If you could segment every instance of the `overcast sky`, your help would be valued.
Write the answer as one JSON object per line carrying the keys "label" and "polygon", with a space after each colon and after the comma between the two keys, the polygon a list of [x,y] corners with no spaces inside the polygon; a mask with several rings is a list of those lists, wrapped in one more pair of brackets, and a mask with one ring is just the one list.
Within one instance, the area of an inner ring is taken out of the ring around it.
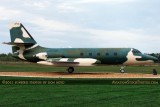
{"label": "overcast sky", "polygon": [[[91,48],[123,47],[127,47],[136,48],[143,52],[143,53],[160,52],[160,0],[0,0],[0,43],[10,41],[10,37],[8,25],[15,22],[21,22],[31,34],[38,43],[38,44],[46,47],[61,48],[74,48],[78,47],[85,48]],[[12,52],[11,47],[3,44],[0,44],[0,53],[7,53]]]}

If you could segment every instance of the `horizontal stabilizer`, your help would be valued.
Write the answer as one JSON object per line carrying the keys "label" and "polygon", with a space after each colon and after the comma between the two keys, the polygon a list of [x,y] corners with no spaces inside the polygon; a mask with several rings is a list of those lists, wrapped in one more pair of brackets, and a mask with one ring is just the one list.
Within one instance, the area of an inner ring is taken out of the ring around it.
{"label": "horizontal stabilizer", "polygon": [[3,44],[11,45],[20,46],[30,46],[35,44],[33,43],[22,43],[10,42],[3,42]]}

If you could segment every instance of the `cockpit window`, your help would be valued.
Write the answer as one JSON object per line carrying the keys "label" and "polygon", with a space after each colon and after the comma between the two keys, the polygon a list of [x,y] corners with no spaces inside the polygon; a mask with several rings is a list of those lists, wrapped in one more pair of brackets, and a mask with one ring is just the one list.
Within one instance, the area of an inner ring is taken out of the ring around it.
{"label": "cockpit window", "polygon": [[141,53],[139,50],[135,49],[134,48],[132,52],[135,53]]}

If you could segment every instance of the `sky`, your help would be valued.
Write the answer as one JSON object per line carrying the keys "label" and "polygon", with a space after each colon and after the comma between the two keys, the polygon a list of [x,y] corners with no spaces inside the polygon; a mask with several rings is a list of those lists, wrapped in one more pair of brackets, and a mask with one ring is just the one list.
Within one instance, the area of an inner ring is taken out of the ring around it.
{"label": "sky", "polygon": [[11,23],[19,22],[23,24],[37,42],[41,46],[53,48],[118,48],[135,48],[145,53],[160,53],[160,0],[0,0],[0,53],[7,53],[12,52],[11,46],[5,45],[1,42],[10,42],[9,25]]}

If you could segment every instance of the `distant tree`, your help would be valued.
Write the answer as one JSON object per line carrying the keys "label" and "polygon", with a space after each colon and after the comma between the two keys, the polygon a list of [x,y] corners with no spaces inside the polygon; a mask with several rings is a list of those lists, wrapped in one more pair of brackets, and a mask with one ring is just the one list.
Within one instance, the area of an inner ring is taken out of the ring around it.
{"label": "distant tree", "polygon": [[1,55],[0,53],[0,61],[20,61],[20,60],[13,57],[11,53],[6,54],[2,53]]}

